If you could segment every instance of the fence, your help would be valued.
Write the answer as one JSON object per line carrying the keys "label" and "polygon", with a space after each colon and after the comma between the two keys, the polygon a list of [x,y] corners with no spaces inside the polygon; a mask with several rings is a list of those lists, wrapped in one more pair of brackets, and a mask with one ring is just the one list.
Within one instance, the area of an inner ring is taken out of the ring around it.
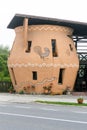
{"label": "fence", "polygon": [[8,92],[9,88],[12,86],[12,82],[4,81],[0,81],[0,92]]}

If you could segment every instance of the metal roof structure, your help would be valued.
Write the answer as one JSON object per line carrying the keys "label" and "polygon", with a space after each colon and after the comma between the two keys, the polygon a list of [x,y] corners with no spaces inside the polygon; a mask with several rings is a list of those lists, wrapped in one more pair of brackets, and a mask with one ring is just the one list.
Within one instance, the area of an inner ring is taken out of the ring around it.
{"label": "metal roof structure", "polygon": [[30,15],[18,14],[16,14],[11,21],[7,27],[8,28],[13,29],[19,26],[22,26],[23,24],[23,22],[24,18],[28,18],[29,19],[28,24],[31,25],[42,25],[42,24],[57,25],[64,26],[73,28],[74,30],[74,31],[73,35],[76,36],[83,36],[81,37],[87,36],[87,23],[74,21],[59,19],[53,18],[43,17]]}

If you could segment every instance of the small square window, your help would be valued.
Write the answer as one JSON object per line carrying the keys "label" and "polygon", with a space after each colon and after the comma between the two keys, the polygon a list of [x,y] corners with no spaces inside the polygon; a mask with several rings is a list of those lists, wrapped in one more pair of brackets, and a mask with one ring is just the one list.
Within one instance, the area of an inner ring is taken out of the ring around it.
{"label": "small square window", "polygon": [[37,80],[37,72],[35,71],[32,72],[33,76],[33,80]]}

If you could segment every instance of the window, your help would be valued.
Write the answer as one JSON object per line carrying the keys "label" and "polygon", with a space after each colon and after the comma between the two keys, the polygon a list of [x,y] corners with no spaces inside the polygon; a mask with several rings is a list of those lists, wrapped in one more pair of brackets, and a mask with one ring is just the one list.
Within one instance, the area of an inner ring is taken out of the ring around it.
{"label": "window", "polygon": [[73,51],[73,48],[71,44],[69,44],[70,50]]}
{"label": "window", "polygon": [[27,45],[27,49],[26,51],[28,54],[31,50],[31,47],[32,41],[28,41]]}
{"label": "window", "polygon": [[56,39],[52,39],[51,41],[52,47],[52,53],[53,57],[57,57],[58,56],[57,53],[56,43]]}
{"label": "window", "polygon": [[17,84],[14,72],[13,68],[11,68],[11,71],[12,75],[15,85],[17,85]]}
{"label": "window", "polygon": [[33,80],[37,80],[37,72],[35,71],[32,72],[33,76]]}
{"label": "window", "polygon": [[73,36],[71,35],[66,35],[72,40],[73,40]]}
{"label": "window", "polygon": [[63,79],[64,69],[60,69],[59,76],[58,83],[61,84],[63,83]]}

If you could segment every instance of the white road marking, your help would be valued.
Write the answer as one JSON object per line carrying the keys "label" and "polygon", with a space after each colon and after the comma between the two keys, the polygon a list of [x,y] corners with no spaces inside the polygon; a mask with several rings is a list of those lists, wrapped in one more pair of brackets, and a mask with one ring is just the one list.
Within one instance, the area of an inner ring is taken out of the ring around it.
{"label": "white road marking", "polygon": [[32,107],[19,106],[13,106],[17,108],[29,109]]}
{"label": "white road marking", "polygon": [[58,109],[54,109],[48,108],[41,108],[41,110],[53,111],[60,111]]}
{"label": "white road marking", "polygon": [[[46,108],[39,107],[34,109],[37,109],[50,111],[60,111],[57,109],[47,108]],[[32,107],[19,106],[21,105],[15,105],[17,106],[13,106],[17,108],[22,108],[26,109],[35,108],[31,106]]]}
{"label": "white road marking", "polygon": [[28,115],[18,114],[10,113],[0,112],[0,115],[4,115],[13,116],[23,117],[30,118],[40,119],[47,120],[58,121],[65,122],[74,123],[83,124],[87,124],[87,122],[86,121],[82,121],[72,120],[63,119],[55,118],[46,117],[38,116]]}
{"label": "white road marking", "polygon": [[[44,110],[49,111],[60,111],[57,109],[45,108],[40,108],[42,107],[38,108],[34,108],[36,109]],[[34,107],[30,107],[20,106],[16,105],[18,106],[13,106],[17,108],[21,108],[28,109],[32,108]]]}
{"label": "white road marking", "polygon": [[[60,111],[57,109],[47,108],[43,108],[41,107],[37,109],[45,110],[48,111]],[[30,106],[32,107],[27,107],[18,105],[14,105],[16,106],[12,106],[16,108],[20,108],[23,109],[21,108],[25,109],[29,109],[34,107]],[[1,104],[0,106],[2,107],[6,107],[7,106],[8,108],[8,105]],[[11,106],[10,105],[10,107],[11,107]],[[35,108],[36,109],[38,108]]]}
{"label": "white road marking", "polygon": [[85,112],[79,111],[73,111],[71,112],[82,114],[87,114],[87,110],[86,112],[84,111]]}

